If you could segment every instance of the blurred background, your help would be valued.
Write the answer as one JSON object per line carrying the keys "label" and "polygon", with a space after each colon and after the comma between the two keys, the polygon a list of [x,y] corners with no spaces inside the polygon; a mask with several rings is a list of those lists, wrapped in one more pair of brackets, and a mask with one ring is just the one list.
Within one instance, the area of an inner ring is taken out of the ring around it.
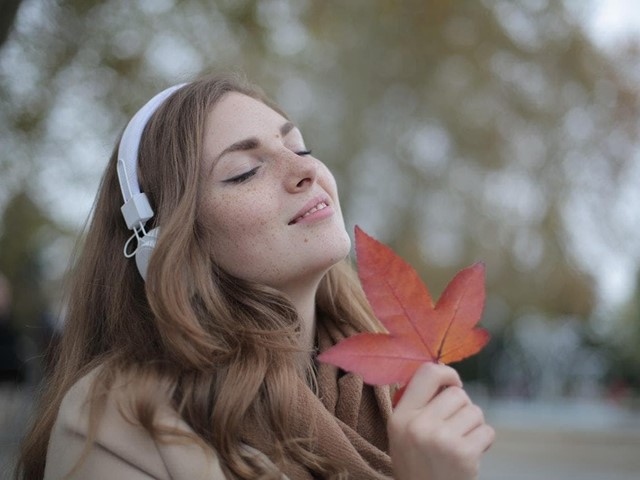
{"label": "blurred background", "polygon": [[241,71],[267,91],[301,127],[309,146],[336,174],[349,230],[356,224],[388,245],[416,267],[436,297],[459,269],[479,260],[486,263],[488,299],[482,324],[492,332],[492,341],[479,356],[456,365],[475,400],[484,406],[499,435],[483,466],[481,479],[636,479],[640,477],[640,136],[640,11],[633,0],[352,0],[348,1],[276,0],[1,0],[0,15],[0,474],[8,478],[39,381],[47,371],[47,347],[64,326],[62,287],[69,260],[88,216],[103,168],[118,136],[128,119],[154,92],[207,71]]}

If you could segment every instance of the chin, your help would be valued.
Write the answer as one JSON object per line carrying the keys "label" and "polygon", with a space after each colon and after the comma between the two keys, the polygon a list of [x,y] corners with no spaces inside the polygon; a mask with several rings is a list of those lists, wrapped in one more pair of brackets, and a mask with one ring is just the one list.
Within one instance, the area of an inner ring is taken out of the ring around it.
{"label": "chin", "polygon": [[331,258],[331,266],[341,261],[349,255],[351,247],[351,241],[349,236],[344,229],[341,235],[335,239],[335,243],[330,246]]}

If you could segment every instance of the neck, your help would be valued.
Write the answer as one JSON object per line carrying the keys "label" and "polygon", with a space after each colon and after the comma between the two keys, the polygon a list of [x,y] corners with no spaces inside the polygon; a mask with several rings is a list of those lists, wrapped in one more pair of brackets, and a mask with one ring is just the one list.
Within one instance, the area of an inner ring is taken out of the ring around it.
{"label": "neck", "polygon": [[297,311],[300,318],[302,328],[301,341],[301,347],[311,350],[313,349],[316,330],[316,295],[319,282],[312,286],[305,288],[300,287],[292,289],[288,289],[284,292],[292,302]]}

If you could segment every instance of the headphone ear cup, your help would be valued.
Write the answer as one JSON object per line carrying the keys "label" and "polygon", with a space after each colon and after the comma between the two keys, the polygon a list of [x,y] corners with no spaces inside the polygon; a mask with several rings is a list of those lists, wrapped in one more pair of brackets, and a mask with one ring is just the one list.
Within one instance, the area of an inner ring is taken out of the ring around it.
{"label": "headphone ear cup", "polygon": [[135,256],[136,264],[141,275],[145,281],[150,258],[159,236],[160,227],[156,227],[148,232],[148,233],[139,240]]}

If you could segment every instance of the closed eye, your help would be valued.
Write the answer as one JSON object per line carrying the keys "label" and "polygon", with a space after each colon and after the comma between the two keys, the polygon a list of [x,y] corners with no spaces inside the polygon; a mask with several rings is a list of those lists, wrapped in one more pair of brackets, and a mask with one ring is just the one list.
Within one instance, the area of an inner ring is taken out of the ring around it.
{"label": "closed eye", "polygon": [[230,178],[223,180],[224,183],[238,184],[243,182],[247,180],[256,174],[260,166],[257,166],[246,172]]}
{"label": "closed eye", "polygon": [[[223,180],[223,183],[238,184],[243,183],[256,174],[260,166],[257,166],[252,169],[246,172],[230,178]],[[312,154],[312,150],[303,150],[295,152],[298,156],[308,156]]]}

